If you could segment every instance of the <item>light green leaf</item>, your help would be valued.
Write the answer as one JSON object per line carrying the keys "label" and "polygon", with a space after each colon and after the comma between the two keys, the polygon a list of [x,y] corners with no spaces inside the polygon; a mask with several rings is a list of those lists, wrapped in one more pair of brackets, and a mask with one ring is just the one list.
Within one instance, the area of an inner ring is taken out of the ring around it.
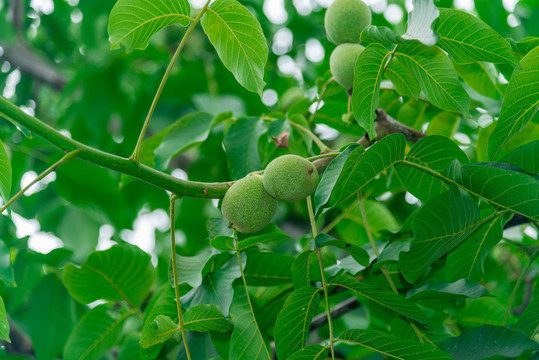
{"label": "light green leaf", "polygon": [[108,350],[115,344],[125,320],[134,313],[126,312],[120,316],[112,315],[109,311],[112,305],[108,304],[103,304],[89,311],[83,317],[75,326],[64,348],[63,359],[68,360],[98,360]]}
{"label": "light green leaf", "polygon": [[372,146],[360,157],[348,157],[334,189],[330,202],[333,206],[343,202],[355,194],[364,186],[385,170],[404,157],[405,143],[406,145],[405,137],[401,134],[392,134],[377,142]]}
{"label": "light green leaf", "polygon": [[399,35],[392,29],[388,27],[382,26],[369,25],[362,31],[361,36],[361,40],[367,42],[374,42],[388,44],[399,44],[414,43],[418,43],[418,40],[412,39],[408,40]]}
{"label": "light green leaf", "polygon": [[448,283],[433,279],[429,279],[422,287],[411,289],[407,294],[405,298],[416,301],[423,301],[430,300],[438,301],[444,299],[453,299],[466,297],[473,298],[481,297],[487,290],[481,285],[467,279],[461,279],[452,283]]}
{"label": "light green leaf", "polygon": [[233,327],[232,323],[225,319],[219,308],[215,305],[201,304],[202,305],[197,305],[190,308],[185,312],[184,317],[185,330],[202,332],[207,331],[214,331],[225,332],[232,329]]}
{"label": "light green leaf", "polygon": [[457,337],[448,339],[441,343],[439,346],[453,356],[455,360],[466,360],[470,359],[470,354],[473,354],[473,358],[479,360],[489,358],[493,356],[507,358],[514,358],[529,350],[539,350],[539,344],[536,343],[525,337],[522,333],[513,331],[500,326],[496,326],[484,325],[486,326],[475,327],[465,330]]}
{"label": "light green leaf", "polygon": [[514,71],[505,92],[505,96],[496,126],[489,139],[488,146],[488,152],[491,159],[495,159],[497,155],[502,148],[511,138],[525,127],[536,114],[539,107],[539,73],[537,69],[539,66],[539,47],[536,47],[525,56],[520,62],[520,67]]}
{"label": "light green leaf", "polygon": [[222,251],[235,251],[235,240],[233,237],[225,236],[216,236],[210,240],[210,246],[214,248],[215,249]]}
{"label": "light green leaf", "polygon": [[418,211],[413,221],[414,240],[409,251],[400,253],[399,260],[401,270],[406,280],[412,283],[436,260],[461,243],[471,235],[481,223],[479,211],[476,203],[468,193],[456,188],[452,189],[430,200]]}
{"label": "light green leaf", "polygon": [[452,138],[459,128],[461,117],[460,115],[455,113],[449,112],[441,112],[431,119],[425,132],[428,135],[439,135],[448,138]]}
{"label": "light green leaf", "polygon": [[5,204],[8,201],[10,197],[12,182],[12,171],[11,164],[6,151],[2,142],[0,140],[0,196]]}
{"label": "light green leaf", "polygon": [[497,72],[493,64],[482,62],[474,62],[467,64],[460,64],[453,62],[453,64],[459,76],[474,90],[484,96],[494,99],[500,99],[504,94],[497,82]]}
{"label": "light green leaf", "polygon": [[261,235],[253,236],[247,238],[242,240],[238,244],[238,248],[240,252],[247,249],[258,244],[270,242],[275,241],[279,242],[290,238],[291,237],[281,231],[277,228],[276,230]]}
{"label": "light green leaf", "polygon": [[335,247],[342,250],[346,252],[350,255],[361,265],[367,267],[370,265],[370,259],[369,255],[366,250],[362,248],[346,242],[341,240],[338,240],[331,236],[326,234],[320,234],[315,237],[315,242],[318,247],[323,247],[330,246]]}
{"label": "light green leaf", "polygon": [[11,255],[9,250],[3,240],[0,240],[0,281],[4,281],[8,286],[15,286],[15,280],[13,270],[11,264]]}
{"label": "light green leaf", "polygon": [[291,268],[294,258],[285,254],[270,252],[251,252],[247,254],[247,263],[244,272],[248,285],[259,286],[274,286],[292,282]]}
{"label": "light green leaf", "polygon": [[346,288],[367,299],[379,305],[386,307],[415,321],[422,323],[426,323],[426,318],[421,309],[414,303],[398,294],[384,290],[380,290],[373,286],[367,283],[359,281],[352,276],[346,274],[335,277],[331,280],[329,284],[340,286]]}
{"label": "light green leaf", "polygon": [[[463,164],[470,162],[465,153],[451,140],[443,136],[432,135],[420,139],[408,152],[405,157],[405,160],[427,168],[439,173],[446,169],[455,158]],[[395,165],[397,173],[406,190],[424,202],[448,190],[450,185],[443,181],[436,176],[415,168],[400,163]]]}
{"label": "light green leaf", "polygon": [[513,330],[521,332],[525,334],[528,338],[533,339],[539,330],[539,311],[536,310],[539,309],[539,290],[536,289],[532,300],[528,304],[522,314],[521,313],[517,322],[513,328]]}
{"label": "light green leaf", "polygon": [[266,130],[264,124],[260,119],[252,117],[244,117],[236,120],[236,122],[229,127],[224,136],[224,144],[228,160],[228,165],[231,177],[235,180],[242,178],[249,173],[260,169],[260,158],[258,150],[258,142],[260,137]]}
{"label": "light green leaf", "polygon": [[301,349],[293,354],[288,360],[323,360],[327,358],[328,352],[328,346],[323,346],[315,344],[316,345],[310,345]]}
{"label": "light green leaf", "polygon": [[491,249],[501,240],[504,221],[501,215],[484,224],[476,233],[474,233],[471,237],[448,254],[446,262],[446,279],[449,281],[454,281],[458,279],[465,278],[480,281],[484,273],[484,262]]}
{"label": "light green leaf", "polygon": [[72,296],[78,301],[85,304],[102,299],[112,301],[119,301],[124,300],[133,307],[139,304],[147,295],[155,279],[155,272],[150,260],[150,256],[136,246],[125,244],[114,246],[107,250],[94,252],[89,255],[87,261],[80,266],[70,263],[65,266],[62,276],[62,281]]}
{"label": "light green leaf", "polygon": [[202,26],[210,41],[215,48],[223,64],[232,72],[239,83],[248,90],[256,92],[261,96],[265,84],[263,80],[265,67],[268,56],[268,47],[260,24],[245,6],[234,0],[216,0],[208,9],[202,20]]}
{"label": "light green leaf", "polygon": [[515,166],[529,173],[534,174],[539,174],[539,141],[533,141],[522,146],[516,149],[512,152],[503,158],[500,162],[507,163]]}
{"label": "light green leaf", "polygon": [[311,286],[310,271],[311,259],[311,255],[315,252],[308,250],[310,251],[305,251],[297,255],[292,265],[292,279],[295,290],[303,287],[307,287]]}
{"label": "light green leaf", "polygon": [[469,97],[458,80],[458,77],[448,57],[439,49],[435,47],[429,47],[419,44],[417,45],[400,45],[396,50],[395,55],[419,82],[420,86],[426,97],[432,104],[446,111],[455,111],[460,112],[467,116],[469,111],[470,101]]}
{"label": "light green leaf", "polygon": [[271,357],[266,346],[260,330],[257,325],[256,319],[250,310],[248,299],[245,293],[245,289],[242,285],[235,289],[234,300],[231,307],[231,313],[233,317],[234,326],[234,330],[231,337],[230,343],[229,360],[249,360],[253,359],[266,360],[271,360]]}
{"label": "light green leaf", "polygon": [[[212,255],[212,251],[206,249],[194,256],[186,257],[176,254],[177,272],[179,284],[187,284],[194,288],[199,287],[203,279],[202,271],[208,261]],[[172,287],[174,285],[172,267],[172,262],[169,267],[169,281]]]}
{"label": "light green leaf", "polygon": [[196,113],[187,115],[180,119],[166,129],[166,134],[160,144],[155,150],[155,166],[159,169],[167,169],[170,160],[193,145],[204,141],[209,135],[213,120],[213,116],[203,112]]}
{"label": "light green leaf", "polygon": [[274,332],[276,352],[278,358],[286,359],[296,352],[304,347],[307,338],[309,334],[310,325],[317,308],[320,298],[318,293],[322,290],[308,286],[296,290],[288,296],[283,306],[276,319]]}
{"label": "light green leaf", "polygon": [[396,90],[400,95],[405,96],[418,100],[421,89],[419,84],[417,81],[408,70],[398,59],[393,59],[385,69],[385,74],[393,84]]}
{"label": "light green leaf", "polygon": [[375,111],[378,105],[380,88],[385,64],[390,54],[384,46],[375,43],[366,47],[361,53],[355,64],[352,103],[353,112],[358,123],[367,131],[370,138],[372,139],[376,138],[376,134],[374,122],[375,116]]}
{"label": "light green leaf", "polygon": [[457,63],[469,63],[479,61],[483,61],[495,63],[517,63],[518,61],[511,48],[510,44],[499,34],[478,18],[461,10],[449,9],[441,9],[439,18],[436,23],[435,30],[439,36],[439,42],[436,44],[446,51],[454,58]]}
{"label": "light green leaf", "polygon": [[151,325],[143,332],[140,342],[141,347],[145,349],[155,345],[163,343],[173,336],[176,332],[180,330],[178,326],[173,320],[166,316],[162,315],[158,315],[153,321]]}
{"label": "light green leaf", "polygon": [[183,26],[187,26],[191,19],[189,2],[185,0],[118,0],[110,13],[108,29],[112,48],[119,48],[119,44],[124,44],[128,52],[134,49],[145,49],[151,36],[160,30],[169,25],[178,23]]}
{"label": "light green leaf", "polygon": [[423,344],[416,341],[405,340],[398,337],[381,332],[368,330],[351,329],[345,331],[339,335],[336,341],[344,341],[350,343],[359,345],[378,352],[385,355],[401,360],[454,360],[450,355],[439,349],[428,344]]}
{"label": "light green leaf", "polygon": [[7,319],[6,311],[4,303],[2,298],[0,295],[0,341],[6,341],[9,343],[11,342],[9,336],[10,332],[10,328],[9,323]]}

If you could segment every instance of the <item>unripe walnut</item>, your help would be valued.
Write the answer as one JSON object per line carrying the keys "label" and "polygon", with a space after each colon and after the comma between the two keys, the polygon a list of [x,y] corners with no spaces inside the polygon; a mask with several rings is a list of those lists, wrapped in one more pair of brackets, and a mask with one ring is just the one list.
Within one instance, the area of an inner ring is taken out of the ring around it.
{"label": "unripe walnut", "polygon": [[256,232],[264,228],[271,220],[275,213],[277,206],[277,201],[266,192],[261,175],[252,175],[241,179],[235,182],[225,194],[222,203],[221,209],[224,217],[229,220],[234,228],[243,233],[251,233]]}
{"label": "unripe walnut", "polygon": [[297,155],[283,155],[270,162],[264,171],[263,179],[263,183],[266,190],[270,195],[279,200],[290,202],[298,201],[304,199],[315,191],[318,184],[318,172],[315,166],[309,161]]}
{"label": "unripe walnut", "polygon": [[352,88],[354,75],[355,64],[359,56],[364,49],[363,45],[355,44],[341,44],[334,49],[330,57],[330,69],[333,76],[339,84],[347,89]]}
{"label": "unripe walnut", "polygon": [[327,10],[325,16],[325,28],[329,39],[335,44],[350,43],[356,43],[360,42],[360,37],[361,33],[367,26],[371,25],[371,12],[367,5],[362,0],[336,0]]}

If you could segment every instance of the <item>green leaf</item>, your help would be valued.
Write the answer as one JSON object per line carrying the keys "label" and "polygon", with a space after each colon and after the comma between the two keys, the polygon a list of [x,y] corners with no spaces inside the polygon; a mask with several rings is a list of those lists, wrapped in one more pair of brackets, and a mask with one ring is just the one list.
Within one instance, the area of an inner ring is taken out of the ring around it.
{"label": "green leaf", "polygon": [[158,315],[153,321],[151,325],[143,332],[140,342],[141,347],[145,349],[152,346],[163,343],[172,337],[176,332],[180,330],[179,326],[173,320],[166,316],[162,315]]}
{"label": "green leaf", "polygon": [[404,152],[406,143],[405,138],[402,134],[392,134],[377,142],[372,146],[360,157],[354,156],[349,156],[345,163],[341,174],[335,186],[330,203],[336,205],[345,201],[355,194],[364,186],[385,170],[404,157]]}
{"label": "green leaf", "polygon": [[250,359],[270,360],[271,358],[261,333],[257,325],[256,319],[250,310],[249,301],[245,293],[245,289],[242,285],[235,289],[234,300],[231,307],[231,313],[233,317],[234,329],[230,341],[229,360],[252,360]]}
{"label": "green leaf", "polygon": [[9,323],[7,319],[6,311],[5,307],[4,302],[1,296],[0,297],[0,341],[6,341],[9,343],[11,343],[9,336],[10,332],[10,328]]}
{"label": "green leaf", "polygon": [[242,117],[229,127],[224,136],[224,144],[228,160],[228,165],[231,177],[235,180],[242,178],[249,173],[260,169],[260,158],[258,150],[258,142],[261,135],[267,131],[264,124],[260,119],[252,117]]}
{"label": "green leaf", "polygon": [[204,141],[208,137],[213,121],[213,116],[203,112],[197,112],[183,117],[167,128],[166,134],[160,144],[155,150],[155,166],[159,169],[167,169],[170,160],[193,145]]}
{"label": "green leaf", "polygon": [[507,163],[515,166],[529,173],[534,174],[539,174],[539,141],[533,141],[522,146],[516,149],[502,159],[500,162]]}
{"label": "green leaf", "polygon": [[539,107],[539,72],[536,71],[539,66],[539,47],[536,47],[520,60],[520,67],[515,70],[507,86],[499,117],[496,126],[489,139],[488,146],[488,152],[491,159],[495,159],[498,153],[507,142],[527,125],[534,117]]}
{"label": "green leaf", "polygon": [[215,249],[222,251],[235,251],[235,240],[233,237],[225,236],[216,236],[210,240],[210,246],[214,248]]}
{"label": "green leaf", "polygon": [[[212,343],[212,339],[209,332],[200,333],[198,332],[187,332],[186,336],[191,356],[190,359],[211,359],[215,360],[219,359],[217,351]],[[180,347],[176,360],[188,360],[185,349],[184,343],[182,340]]]}
{"label": "green leaf", "polygon": [[381,332],[368,330],[351,329],[347,330],[340,334],[336,341],[344,341],[350,343],[359,345],[397,359],[404,360],[453,360],[450,355],[439,349],[428,344],[423,344],[416,341],[405,340],[398,337]]}
{"label": "green leaf", "polygon": [[[194,256],[186,257],[176,254],[177,273],[178,279],[178,284],[187,284],[194,288],[199,287],[203,279],[202,271],[212,255],[211,251],[206,249]],[[171,286],[174,286],[172,267],[172,262],[169,267],[169,279]]]}
{"label": "green leaf", "polygon": [[504,94],[496,80],[497,76],[497,72],[493,64],[481,62],[474,62],[467,64],[458,64],[453,62],[455,69],[460,77],[474,90],[484,96],[494,99],[500,99]]}
{"label": "green leaf", "polygon": [[448,175],[454,182],[472,194],[480,197],[496,206],[512,211],[539,221],[539,181],[528,175],[520,172],[510,171],[495,167],[476,165],[461,165],[455,160],[446,171]]}
{"label": "green leaf", "polygon": [[134,313],[126,312],[120,316],[112,315],[109,311],[112,305],[108,304],[103,304],[89,311],[75,326],[64,348],[63,359],[68,360],[98,360],[108,350],[114,345],[121,331],[124,321]]}
{"label": "green leaf", "polygon": [[328,346],[323,346],[315,344],[316,345],[310,345],[301,349],[293,354],[288,360],[326,360],[328,353]]}
{"label": "green leaf", "polygon": [[46,360],[56,359],[61,353],[74,325],[75,319],[74,320],[75,308],[74,303],[64,286],[55,274],[50,274],[43,277],[32,293],[31,298],[40,300],[30,302],[28,311],[29,319],[29,333],[32,340],[32,344],[37,358]]}
{"label": "green leaf", "polygon": [[15,280],[13,270],[11,264],[11,257],[10,252],[3,240],[0,240],[0,281],[4,281],[8,286],[15,286]]}
{"label": "green leaf", "polygon": [[184,315],[185,331],[196,331],[200,332],[209,331],[214,331],[225,332],[232,329],[233,327],[232,323],[225,319],[219,308],[215,305],[200,304],[192,307],[187,310]]}
{"label": "green leaf", "polygon": [[457,111],[467,116],[469,111],[470,100],[468,95],[460,83],[457,75],[448,57],[439,49],[435,47],[429,47],[420,45],[400,45],[394,54],[419,82],[420,86],[426,97],[432,104],[446,111]]}
{"label": "green leaf", "polygon": [[258,244],[275,241],[277,242],[289,239],[290,236],[281,231],[277,227],[276,231],[272,231],[264,234],[249,237],[238,242],[238,251],[242,251],[247,249]]}
{"label": "green leaf", "polygon": [[470,354],[473,354],[473,358],[479,360],[489,358],[493,356],[508,358],[514,358],[529,350],[539,350],[539,345],[527,338],[521,333],[509,330],[503,327],[486,325],[485,326],[475,327],[463,331],[460,336],[448,339],[441,343],[440,347],[449,353],[457,360],[465,360],[470,359]]}
{"label": "green leaf", "polygon": [[315,206],[315,214],[318,214],[319,210],[327,203],[342,172],[342,170],[349,156],[356,158],[362,154],[364,150],[362,146],[354,144],[349,146],[334,159],[330,163],[324,172],[315,192],[314,198]]}
{"label": "green leaf", "polygon": [[374,43],[366,47],[361,53],[356,62],[354,73],[354,78],[352,100],[352,107],[354,115],[357,121],[367,132],[371,139],[376,138],[375,123],[374,125],[375,115],[375,111],[378,106],[380,87],[384,71],[385,64],[390,54],[388,50],[382,45]]}
{"label": "green leaf", "polygon": [[2,142],[0,140],[0,196],[5,204],[8,201],[10,197],[12,182],[12,170],[10,161],[6,151]]}
{"label": "green leaf", "polygon": [[539,291],[536,289],[532,300],[528,304],[525,309],[520,315],[516,324],[514,325],[513,330],[518,331],[526,335],[528,338],[533,339],[539,330],[539,311],[536,310],[539,309]]}
{"label": "green leaf", "polygon": [[352,276],[347,274],[334,277],[329,284],[346,288],[367,299],[379,305],[386,307],[415,321],[422,323],[426,322],[425,316],[420,308],[414,303],[395,293],[384,290],[380,290],[373,286],[367,283],[359,281]]}
{"label": "green leaf", "polygon": [[[432,135],[420,139],[408,152],[405,157],[405,160],[422,166],[432,170],[438,173],[446,169],[455,158],[463,164],[470,162],[465,153],[451,140],[443,136]],[[450,186],[436,176],[416,168],[400,163],[395,165],[396,172],[407,191],[424,202],[448,190]]]}
{"label": "green leaf", "polygon": [[370,259],[369,255],[366,250],[362,248],[346,242],[341,240],[338,240],[331,236],[326,234],[320,234],[315,237],[315,242],[318,247],[323,247],[330,246],[335,247],[344,251],[351,255],[360,265],[367,267],[370,265]]}
{"label": "green leaf", "polygon": [[465,300],[465,306],[458,309],[456,316],[457,324],[463,327],[467,328],[485,325],[485,324],[502,326],[504,322],[505,308],[505,304],[502,304],[499,298],[483,296],[479,298],[470,298]]}
{"label": "green leaf", "polygon": [[87,261],[79,267],[71,263],[65,266],[62,276],[62,281],[72,296],[78,301],[85,304],[102,299],[112,301],[119,301],[124,300],[133,307],[139,304],[147,295],[155,279],[155,272],[150,260],[150,256],[136,246],[125,244],[114,246],[107,250],[94,252],[89,255]]}
{"label": "green leaf", "polygon": [[452,283],[448,283],[433,279],[429,279],[424,285],[418,288],[412,289],[407,293],[406,298],[411,300],[418,301],[433,300],[437,301],[443,299],[451,299],[467,297],[472,298],[477,298],[484,294],[486,290],[483,286],[467,279],[461,279]]}
{"label": "green leaf", "polygon": [[292,265],[292,280],[295,290],[303,287],[307,287],[311,286],[310,274],[311,256],[314,252],[309,250],[310,251],[305,251],[297,255]]}
{"label": "green leaf", "polygon": [[257,286],[274,286],[292,282],[291,268],[294,258],[288,255],[274,252],[252,252],[247,254],[247,263],[244,272],[248,285]]}
{"label": "green leaf", "polygon": [[459,189],[454,188],[432,199],[418,211],[413,221],[414,240],[409,251],[400,253],[399,259],[401,271],[406,279],[412,283],[419,278],[425,269],[446,253],[461,243],[471,235],[482,222],[476,202],[465,192]]}
{"label": "green leaf", "polygon": [[393,59],[385,69],[385,74],[393,84],[396,90],[400,95],[405,96],[418,100],[421,89],[419,84],[417,81],[408,70],[398,59]]}
{"label": "green leaf", "polygon": [[278,358],[287,359],[293,354],[304,347],[307,338],[309,334],[310,325],[321,297],[317,294],[322,290],[310,286],[298,289],[291,293],[287,298],[283,306],[276,319],[274,333],[276,353]]}
{"label": "green leaf", "polygon": [[484,273],[484,262],[491,249],[501,240],[504,222],[503,216],[499,216],[484,224],[474,235],[448,254],[446,262],[446,280],[451,281],[464,278],[480,281]]}
{"label": "green leaf", "polygon": [[425,133],[430,136],[435,135],[439,135],[448,138],[452,138],[455,133],[458,129],[460,124],[461,117],[459,114],[448,112],[441,112],[434,117],[433,117],[429,123]]}
{"label": "green leaf", "polygon": [[134,49],[145,49],[151,36],[165,27],[177,23],[183,26],[187,26],[191,20],[190,16],[190,8],[188,0],[158,0],[154,1],[142,0],[118,0],[111,11],[109,19],[108,31],[112,48],[119,48],[119,44],[124,44],[128,52]]}
{"label": "green leaf", "polygon": [[256,92],[261,96],[265,84],[263,80],[265,67],[268,56],[268,47],[260,24],[245,6],[234,0],[217,0],[209,7],[202,20],[202,26],[210,41],[215,48],[223,64],[232,72],[239,83],[248,90]]}

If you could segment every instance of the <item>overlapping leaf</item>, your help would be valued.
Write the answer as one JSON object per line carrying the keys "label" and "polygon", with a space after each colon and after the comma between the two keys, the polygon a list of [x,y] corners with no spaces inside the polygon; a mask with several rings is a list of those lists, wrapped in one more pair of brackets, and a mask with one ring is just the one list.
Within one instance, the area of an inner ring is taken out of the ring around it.
{"label": "overlapping leaf", "polygon": [[423,286],[411,290],[407,293],[406,298],[416,301],[420,300],[421,301],[430,300],[438,301],[441,299],[453,299],[466,297],[471,298],[477,298],[484,294],[486,290],[483,286],[467,279],[461,279],[452,283],[447,283],[432,279],[429,279]]}
{"label": "overlapping leaf", "polygon": [[499,161],[510,164],[515,166],[529,173],[534,174],[539,174],[539,141],[533,141],[522,146],[516,149]]}
{"label": "overlapping leaf", "polygon": [[482,62],[474,62],[466,64],[458,64],[454,62],[453,64],[459,76],[474,90],[484,96],[494,99],[500,99],[504,94],[496,80],[497,76],[497,72],[493,64]]}
{"label": "overlapping leaf", "polygon": [[279,358],[286,359],[305,346],[306,340],[309,334],[310,325],[320,299],[319,292],[321,290],[313,287],[303,287],[296,290],[288,296],[276,320],[275,327],[275,342],[277,357]]}
{"label": "overlapping leaf", "polygon": [[368,267],[370,263],[370,259],[369,255],[366,250],[362,248],[346,242],[341,240],[338,240],[333,237],[326,234],[320,234],[315,237],[315,242],[318,247],[324,247],[329,246],[337,248],[342,250],[348,253],[359,264],[363,266]]}
{"label": "overlapping leaf", "polygon": [[5,306],[2,297],[0,297],[0,341],[4,341],[11,342],[9,336],[10,331],[10,327],[7,319]]}
{"label": "overlapping leaf", "polygon": [[10,197],[12,181],[12,171],[11,164],[6,151],[2,142],[0,140],[0,196],[5,204]]}
{"label": "overlapping leaf", "polygon": [[288,360],[323,360],[327,358],[328,352],[328,346],[323,346],[315,344],[316,345],[310,345],[298,351],[291,356]]}
{"label": "overlapping leaf", "polygon": [[311,256],[314,252],[309,250],[301,253],[297,255],[292,265],[292,278],[293,284],[295,289],[311,286],[310,271],[311,260]]}
{"label": "overlapping leaf", "polygon": [[226,131],[224,139],[224,144],[227,154],[230,173],[233,179],[238,179],[242,178],[252,171],[260,170],[260,158],[258,150],[258,141],[260,137],[266,130],[263,123],[260,119],[251,117],[245,117],[239,119]]}
{"label": "overlapping leaf", "polygon": [[393,59],[386,68],[385,74],[393,84],[396,90],[400,95],[409,97],[417,100],[421,91],[419,83],[417,81],[408,70],[398,59]]}
{"label": "overlapping leaf", "polygon": [[535,335],[539,332],[539,311],[536,310],[539,309],[539,290],[536,289],[532,300],[527,304],[526,308],[522,314],[521,313],[517,322],[513,328],[513,330],[521,332],[525,334],[528,338],[533,339]]}
{"label": "overlapping leaf", "polygon": [[418,81],[427,99],[434,105],[444,110],[460,112],[467,116],[469,110],[470,100],[468,95],[463,88],[459,81],[456,73],[448,57],[439,49],[435,47],[429,47],[419,44],[417,45],[400,45],[395,53],[398,58],[408,69]]}
{"label": "overlapping leaf", "polygon": [[381,332],[368,330],[351,329],[345,331],[338,336],[337,341],[344,341],[350,343],[359,345],[376,351],[382,354],[402,360],[450,360],[454,359],[450,355],[439,349],[428,344],[423,344],[416,341],[405,340],[398,337]]}
{"label": "overlapping leaf", "polygon": [[71,263],[67,264],[63,271],[62,280],[70,293],[78,302],[89,303],[101,299],[113,301],[119,301],[124,300],[132,306],[136,306],[146,297],[155,278],[155,272],[150,260],[150,256],[136,246],[125,244],[114,246],[107,250],[94,252],[89,255],[87,261],[79,267]]}
{"label": "overlapping leaf", "polygon": [[292,280],[291,269],[294,258],[288,255],[274,252],[252,252],[247,254],[247,263],[244,272],[248,285],[261,286],[273,286],[291,282]]}
{"label": "overlapping leaf", "polygon": [[375,123],[374,125],[375,115],[375,111],[378,105],[380,88],[380,85],[384,71],[385,64],[390,54],[388,50],[380,44],[375,43],[368,46],[362,51],[355,64],[352,103],[353,112],[357,121],[367,132],[371,139],[376,138]]}
{"label": "overlapping leaf", "polygon": [[258,21],[245,6],[234,0],[216,0],[208,9],[202,20],[202,26],[209,39],[215,48],[223,64],[232,72],[239,83],[248,90],[261,94],[265,84],[263,77],[268,55],[268,49],[262,29]]}
{"label": "overlapping leaf", "polygon": [[537,112],[539,107],[539,73],[537,69],[539,66],[539,47],[536,47],[525,56],[520,62],[520,67],[514,71],[505,92],[505,96],[496,126],[489,139],[488,148],[488,152],[491,159],[495,159],[500,150],[507,142],[527,125]]}
{"label": "overlapping leaf", "polygon": [[147,47],[150,37],[164,27],[177,23],[183,26],[188,25],[191,19],[189,2],[185,0],[118,0],[111,11],[109,21],[108,31],[112,48],[118,48],[121,43],[126,46],[127,52],[136,49],[143,49]]}
{"label": "overlapping leaf", "polygon": [[[203,278],[202,271],[208,261],[212,255],[211,251],[207,250],[204,250],[196,255],[187,257],[187,256],[176,255],[177,272],[179,284],[187,284],[196,289],[201,283]],[[172,287],[174,286],[172,266],[172,262],[169,267],[169,281]]]}
{"label": "overlapping leaf", "polygon": [[180,330],[177,324],[172,319],[167,316],[162,315],[158,315],[153,321],[149,327],[143,332],[140,342],[142,349],[145,349],[152,346],[163,343],[173,336],[176,332]]}
{"label": "overlapping leaf", "polygon": [[202,305],[197,305],[190,308],[185,312],[184,317],[185,330],[202,332],[207,331],[214,331],[225,332],[232,329],[232,323],[225,319],[219,308],[215,305],[211,304],[200,304]]}

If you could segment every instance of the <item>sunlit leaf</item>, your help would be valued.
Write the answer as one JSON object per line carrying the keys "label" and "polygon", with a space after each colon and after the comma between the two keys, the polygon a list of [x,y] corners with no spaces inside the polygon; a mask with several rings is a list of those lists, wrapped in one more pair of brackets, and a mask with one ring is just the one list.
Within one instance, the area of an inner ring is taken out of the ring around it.
{"label": "sunlit leaf", "polygon": [[422,286],[418,288],[412,289],[407,293],[406,298],[416,301],[434,300],[464,298],[464,297],[475,298],[479,297],[487,291],[482,285],[466,279],[461,279],[455,282],[451,283],[442,282],[434,279],[430,279]]}
{"label": "sunlit leaf", "polygon": [[2,297],[0,297],[0,340],[2,341],[6,341],[9,343],[11,342],[9,336],[10,331],[10,327],[7,319],[5,306]]}
{"label": "sunlit leaf", "polygon": [[412,75],[408,69],[397,59],[393,59],[385,69],[385,74],[393,84],[396,90],[400,95],[409,97],[417,100],[421,91],[420,86],[416,79]]}

